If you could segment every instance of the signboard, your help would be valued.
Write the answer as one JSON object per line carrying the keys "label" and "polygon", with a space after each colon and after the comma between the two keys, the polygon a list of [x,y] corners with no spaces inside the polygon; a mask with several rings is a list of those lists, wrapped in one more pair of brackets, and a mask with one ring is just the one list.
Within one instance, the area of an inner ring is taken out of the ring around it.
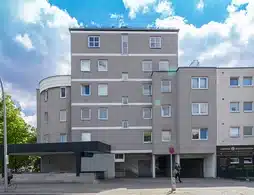
{"label": "signboard", "polygon": [[175,152],[175,150],[173,146],[170,146],[169,148],[169,152],[170,154],[174,154]]}

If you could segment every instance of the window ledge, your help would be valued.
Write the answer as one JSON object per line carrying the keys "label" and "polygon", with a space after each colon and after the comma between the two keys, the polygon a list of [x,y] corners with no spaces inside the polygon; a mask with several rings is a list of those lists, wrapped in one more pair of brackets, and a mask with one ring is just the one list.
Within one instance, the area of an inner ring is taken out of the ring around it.
{"label": "window ledge", "polygon": [[193,139],[191,140],[198,141],[208,141],[208,139]]}
{"label": "window ledge", "polygon": [[236,138],[240,138],[240,136],[231,136],[229,137],[235,139]]}
{"label": "window ledge", "polygon": [[246,88],[250,87],[254,87],[254,85],[243,85],[243,87],[248,87]]}
{"label": "window ledge", "polygon": [[240,85],[234,85],[236,86],[232,85],[231,87],[231,85],[228,87],[233,88],[240,88]]}
{"label": "window ledge", "polygon": [[152,144],[152,142],[142,142],[145,144]]}
{"label": "window ledge", "polygon": [[230,111],[230,113],[240,113],[240,111]]}
{"label": "window ledge", "polygon": [[254,110],[250,111],[242,111],[245,113],[252,113],[253,111]]}
{"label": "window ledge", "polygon": [[244,138],[254,138],[254,135],[244,135]]}
{"label": "window ledge", "polygon": [[191,88],[194,90],[208,90],[208,88]]}
{"label": "window ledge", "polygon": [[81,118],[82,121],[90,121],[91,119],[92,118],[87,118],[87,119],[85,118]]}

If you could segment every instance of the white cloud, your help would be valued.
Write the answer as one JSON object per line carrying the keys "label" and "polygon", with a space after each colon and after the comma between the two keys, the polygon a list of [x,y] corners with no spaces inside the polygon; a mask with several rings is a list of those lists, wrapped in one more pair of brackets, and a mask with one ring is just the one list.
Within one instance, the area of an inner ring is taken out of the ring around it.
{"label": "white cloud", "polygon": [[199,1],[196,6],[197,9],[201,11],[204,9],[204,4],[205,6],[204,1],[205,0],[199,0]]}
{"label": "white cloud", "polygon": [[173,14],[172,3],[168,1],[164,0],[162,1],[160,1],[156,7],[155,10],[157,13],[161,13],[164,17],[171,16]]}
{"label": "white cloud", "polygon": [[118,25],[118,27],[125,26],[126,25],[124,21],[124,18],[122,14],[118,14],[114,13],[115,14],[110,14],[110,18],[113,19],[115,19]]}
{"label": "white cloud", "polygon": [[198,59],[201,66],[253,66],[254,56],[254,1],[249,1],[246,10],[237,10],[242,3],[248,3],[245,1],[233,0],[232,4],[228,8],[229,14],[227,18],[224,22],[210,22],[198,28],[188,23],[183,17],[177,16],[171,16],[163,19],[159,18],[155,21],[156,26],[163,28],[174,27],[180,29],[179,36],[179,51],[180,57],[179,62],[179,66],[188,66],[193,60]]}
{"label": "white cloud", "polygon": [[33,43],[32,42],[28,34],[26,32],[23,36],[20,34],[16,35],[15,40],[16,41],[23,45],[26,49],[30,50],[34,49]]}
{"label": "white cloud", "polygon": [[128,9],[130,10],[129,15],[130,18],[133,19],[136,17],[136,13],[140,11],[144,13],[146,13],[148,10],[149,9],[148,6],[153,5],[158,0],[123,0],[124,6]]}

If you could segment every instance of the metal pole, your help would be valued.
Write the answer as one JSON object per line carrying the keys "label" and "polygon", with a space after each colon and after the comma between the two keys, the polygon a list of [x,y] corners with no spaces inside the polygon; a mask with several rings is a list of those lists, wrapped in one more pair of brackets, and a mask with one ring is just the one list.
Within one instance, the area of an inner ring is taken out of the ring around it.
{"label": "metal pole", "polygon": [[172,172],[173,174],[172,161],[172,154],[170,154],[170,162],[171,176],[171,185],[173,190],[173,183],[172,178],[173,180],[173,176]]}
{"label": "metal pole", "polygon": [[0,77],[1,90],[2,90],[3,107],[4,113],[3,112],[4,116],[4,187],[5,193],[8,189],[8,188],[7,173],[8,175],[7,170],[7,163],[8,159],[7,150],[7,128],[6,113],[6,109],[5,94],[2,80],[1,79]]}

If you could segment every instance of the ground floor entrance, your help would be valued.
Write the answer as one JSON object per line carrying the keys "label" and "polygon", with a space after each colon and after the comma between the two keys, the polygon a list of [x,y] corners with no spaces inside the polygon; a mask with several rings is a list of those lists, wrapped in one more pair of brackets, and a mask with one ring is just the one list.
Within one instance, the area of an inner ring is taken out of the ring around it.
{"label": "ground floor entrance", "polygon": [[196,158],[198,159],[182,159],[180,160],[181,168],[181,177],[184,178],[200,178],[204,177],[204,159],[200,158]]}

